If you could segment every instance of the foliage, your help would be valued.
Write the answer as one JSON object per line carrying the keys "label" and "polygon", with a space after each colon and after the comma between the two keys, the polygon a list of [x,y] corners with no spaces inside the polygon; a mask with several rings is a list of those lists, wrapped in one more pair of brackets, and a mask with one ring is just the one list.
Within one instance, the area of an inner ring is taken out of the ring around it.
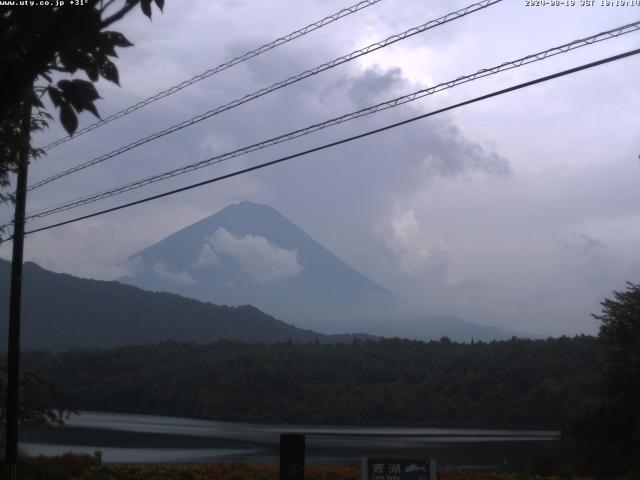
{"label": "foliage", "polygon": [[[0,187],[8,186],[10,172],[18,168],[19,154],[25,143],[29,143],[31,158],[37,157],[43,152],[30,146],[30,138],[24,138],[24,114],[35,108],[31,118],[31,130],[36,131],[46,127],[52,117],[46,110],[43,100],[45,93],[49,98],[54,108],[58,109],[61,124],[70,135],[77,129],[79,112],[87,111],[98,117],[95,101],[100,98],[93,84],[101,77],[113,83],[119,83],[118,69],[111,59],[117,56],[116,47],[127,47],[132,45],[122,33],[106,30],[139,4],[144,14],[151,18],[151,0],[127,0],[120,2],[113,0],[87,0],[83,6],[43,6],[32,8],[18,4],[0,7],[0,126]],[[54,81],[64,75],[75,75],[80,72],[88,78],[64,78]],[[165,0],[155,0],[156,5],[162,9]],[[10,197],[3,194],[2,200]]]}
{"label": "foliage", "polygon": [[596,401],[573,415],[564,432],[565,441],[573,450],[572,463],[576,471],[604,475],[610,475],[628,472],[640,472],[640,285],[629,283],[625,292],[614,292],[614,299],[605,299],[601,304],[603,308],[601,315],[593,315],[601,324],[599,338],[603,354],[603,360],[601,372],[601,391]]}
{"label": "foliage", "polygon": [[[86,471],[81,479],[110,480],[169,480],[173,479],[188,480],[203,480],[207,479],[226,480],[277,480],[279,476],[279,468],[274,465],[253,465],[234,463],[236,464],[208,464],[188,466],[168,466],[164,465],[144,466],[136,465],[126,466],[108,465],[96,467]],[[326,468],[314,467],[305,467],[305,480],[359,480],[360,476],[359,469],[343,467],[330,467]]]}
{"label": "foliage", "polygon": [[111,350],[78,350],[60,353],[32,352],[24,356],[25,365],[55,382],[68,394],[78,409],[166,415],[222,420],[303,423],[498,427],[519,426],[560,428],[565,412],[579,407],[585,400],[596,395],[596,374],[600,356],[594,337],[583,337],[462,344],[447,341],[426,343],[399,339],[336,345],[280,343],[271,345],[222,342],[205,345],[192,345],[169,342],[153,346],[124,347]]}
{"label": "foliage", "polygon": [[[278,480],[279,470],[277,465],[210,464],[178,466],[162,465],[95,465],[93,458],[85,455],[66,454],[58,457],[40,457],[28,459],[21,464],[20,478],[26,480],[198,480]],[[439,471],[438,478],[442,480],[558,480],[556,476],[535,476],[524,474],[464,471],[455,472]],[[359,469],[346,467],[326,467],[306,466],[305,471],[305,480],[357,480],[361,478]],[[619,480],[635,480],[633,476],[619,477]],[[589,480],[584,477],[571,477],[575,480]]]}
{"label": "foliage", "polygon": [[[21,375],[20,384],[18,421],[20,425],[31,427],[41,427],[53,424],[62,425],[64,421],[73,411],[68,399],[51,383],[32,373],[27,372]],[[6,420],[6,414],[4,402],[0,402],[0,444],[4,445],[4,424]],[[5,368],[0,368],[0,398],[6,398],[7,373]]]}
{"label": "foliage", "polygon": [[[640,388],[640,285],[629,284],[626,292],[614,292],[615,300],[607,299],[602,303],[603,311],[601,315],[593,315],[601,322],[599,338],[603,346],[604,355],[603,374],[603,387],[605,396],[628,414],[634,420],[631,424],[637,426],[636,435],[640,435]],[[635,437],[637,451],[640,452],[640,436]],[[630,431],[626,441],[634,441]]]}
{"label": "foliage", "polygon": [[20,455],[18,463],[18,477],[22,480],[62,480],[79,479],[93,468],[97,464],[93,456],[68,453],[62,455],[50,457],[41,456],[31,457]]}
{"label": "foliage", "polygon": [[[4,191],[9,185],[9,172],[17,167],[20,156],[26,150],[31,158],[38,158],[43,152],[39,149],[30,146],[30,135],[26,136],[26,127],[29,127],[30,132],[35,132],[44,128],[52,117],[42,108],[42,104],[35,92],[31,90],[17,108],[7,112],[0,123],[0,201],[13,200],[13,195]],[[31,112],[29,124],[24,113],[27,104],[36,106],[36,110]]]}

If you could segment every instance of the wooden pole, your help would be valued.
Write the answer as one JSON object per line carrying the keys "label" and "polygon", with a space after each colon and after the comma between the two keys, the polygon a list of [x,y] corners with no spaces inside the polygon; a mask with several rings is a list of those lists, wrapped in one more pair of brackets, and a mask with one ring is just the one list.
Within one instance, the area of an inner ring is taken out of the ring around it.
{"label": "wooden pole", "polygon": [[24,142],[19,152],[14,219],[10,299],[10,307],[7,364],[7,385],[5,439],[5,460],[7,465],[10,480],[16,480],[17,474],[19,381],[21,301],[25,214],[30,141],[31,111],[31,104],[26,95],[23,110],[21,134]]}

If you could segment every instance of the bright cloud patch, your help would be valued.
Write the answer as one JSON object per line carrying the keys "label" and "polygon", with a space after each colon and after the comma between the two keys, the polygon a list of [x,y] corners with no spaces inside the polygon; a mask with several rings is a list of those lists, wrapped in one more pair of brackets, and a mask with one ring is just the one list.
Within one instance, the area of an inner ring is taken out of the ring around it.
{"label": "bright cloud patch", "polygon": [[198,256],[193,264],[198,267],[202,268],[211,266],[216,265],[219,261],[219,257],[213,248],[208,237],[206,242],[204,243]]}
{"label": "bright cloud patch", "polygon": [[397,255],[400,267],[406,274],[413,274],[429,272],[433,277],[434,273],[439,280],[444,280],[448,266],[447,249],[443,244],[433,245],[426,242],[424,234],[415,216],[414,211],[410,209],[402,213],[398,213],[392,218],[387,236],[387,242],[390,247]]}
{"label": "bright cloud patch", "polygon": [[176,272],[172,271],[168,265],[162,262],[158,262],[153,265],[153,271],[158,275],[175,283],[189,285],[197,283],[188,273],[184,271]]}
{"label": "bright cloud patch", "polygon": [[298,260],[298,253],[296,249],[287,250],[271,243],[264,237],[256,235],[236,236],[223,228],[219,228],[208,238],[208,242],[203,247],[200,256],[205,252],[209,252],[227,255],[233,257],[238,261],[240,268],[261,283],[294,277],[303,270]]}

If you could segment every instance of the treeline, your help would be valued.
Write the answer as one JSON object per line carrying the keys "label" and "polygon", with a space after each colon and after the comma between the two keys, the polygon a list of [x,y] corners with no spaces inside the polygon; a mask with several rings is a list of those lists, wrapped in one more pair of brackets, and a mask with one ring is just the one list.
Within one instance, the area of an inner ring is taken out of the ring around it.
{"label": "treeline", "polygon": [[561,428],[566,413],[596,395],[600,356],[597,339],[587,336],[541,340],[515,339],[501,342],[458,344],[445,339],[426,343],[397,339],[337,345],[283,343],[268,345],[224,341],[206,345],[164,343],[152,346],[123,347],[109,350],[80,350],[57,353],[33,352],[24,355],[23,369],[37,373],[59,387],[77,409],[180,416],[221,420],[309,423],[437,426]]}

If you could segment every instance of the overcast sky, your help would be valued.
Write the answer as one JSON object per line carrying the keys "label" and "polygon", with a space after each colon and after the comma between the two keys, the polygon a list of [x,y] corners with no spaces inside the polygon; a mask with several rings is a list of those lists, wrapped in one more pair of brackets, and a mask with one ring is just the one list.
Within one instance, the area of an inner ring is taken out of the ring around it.
{"label": "overcast sky", "polygon": [[[231,204],[245,199],[271,205],[344,260],[398,296],[406,306],[432,316],[450,313],[474,322],[502,326],[542,335],[595,333],[597,324],[589,315],[599,311],[599,302],[628,281],[640,282],[640,88],[640,56],[631,58],[452,111],[394,130],[264,170],[140,206],[27,237],[25,256],[48,269],[91,278],[114,279],[123,273],[117,263],[174,232]],[[640,19],[640,7],[526,7],[524,0],[506,1],[343,65],[35,191],[29,194],[29,211],[224,152],[387,99]],[[137,10],[117,26],[136,46],[119,50],[120,87],[100,81],[99,111],[105,116],[222,62],[352,4],[347,0],[269,0],[259,1],[167,0],[164,15],[155,10],[152,23]],[[63,145],[31,166],[32,182],[324,62],[467,5],[460,1],[387,0],[199,83],[116,122]],[[364,131],[518,83],[640,46],[638,32],[468,84],[376,115],[102,202],[30,224],[32,228],[176,187]],[[36,139],[41,145],[63,134],[57,125]],[[89,113],[81,115],[81,127],[93,121]],[[9,245],[0,246],[0,255],[10,257]]]}

